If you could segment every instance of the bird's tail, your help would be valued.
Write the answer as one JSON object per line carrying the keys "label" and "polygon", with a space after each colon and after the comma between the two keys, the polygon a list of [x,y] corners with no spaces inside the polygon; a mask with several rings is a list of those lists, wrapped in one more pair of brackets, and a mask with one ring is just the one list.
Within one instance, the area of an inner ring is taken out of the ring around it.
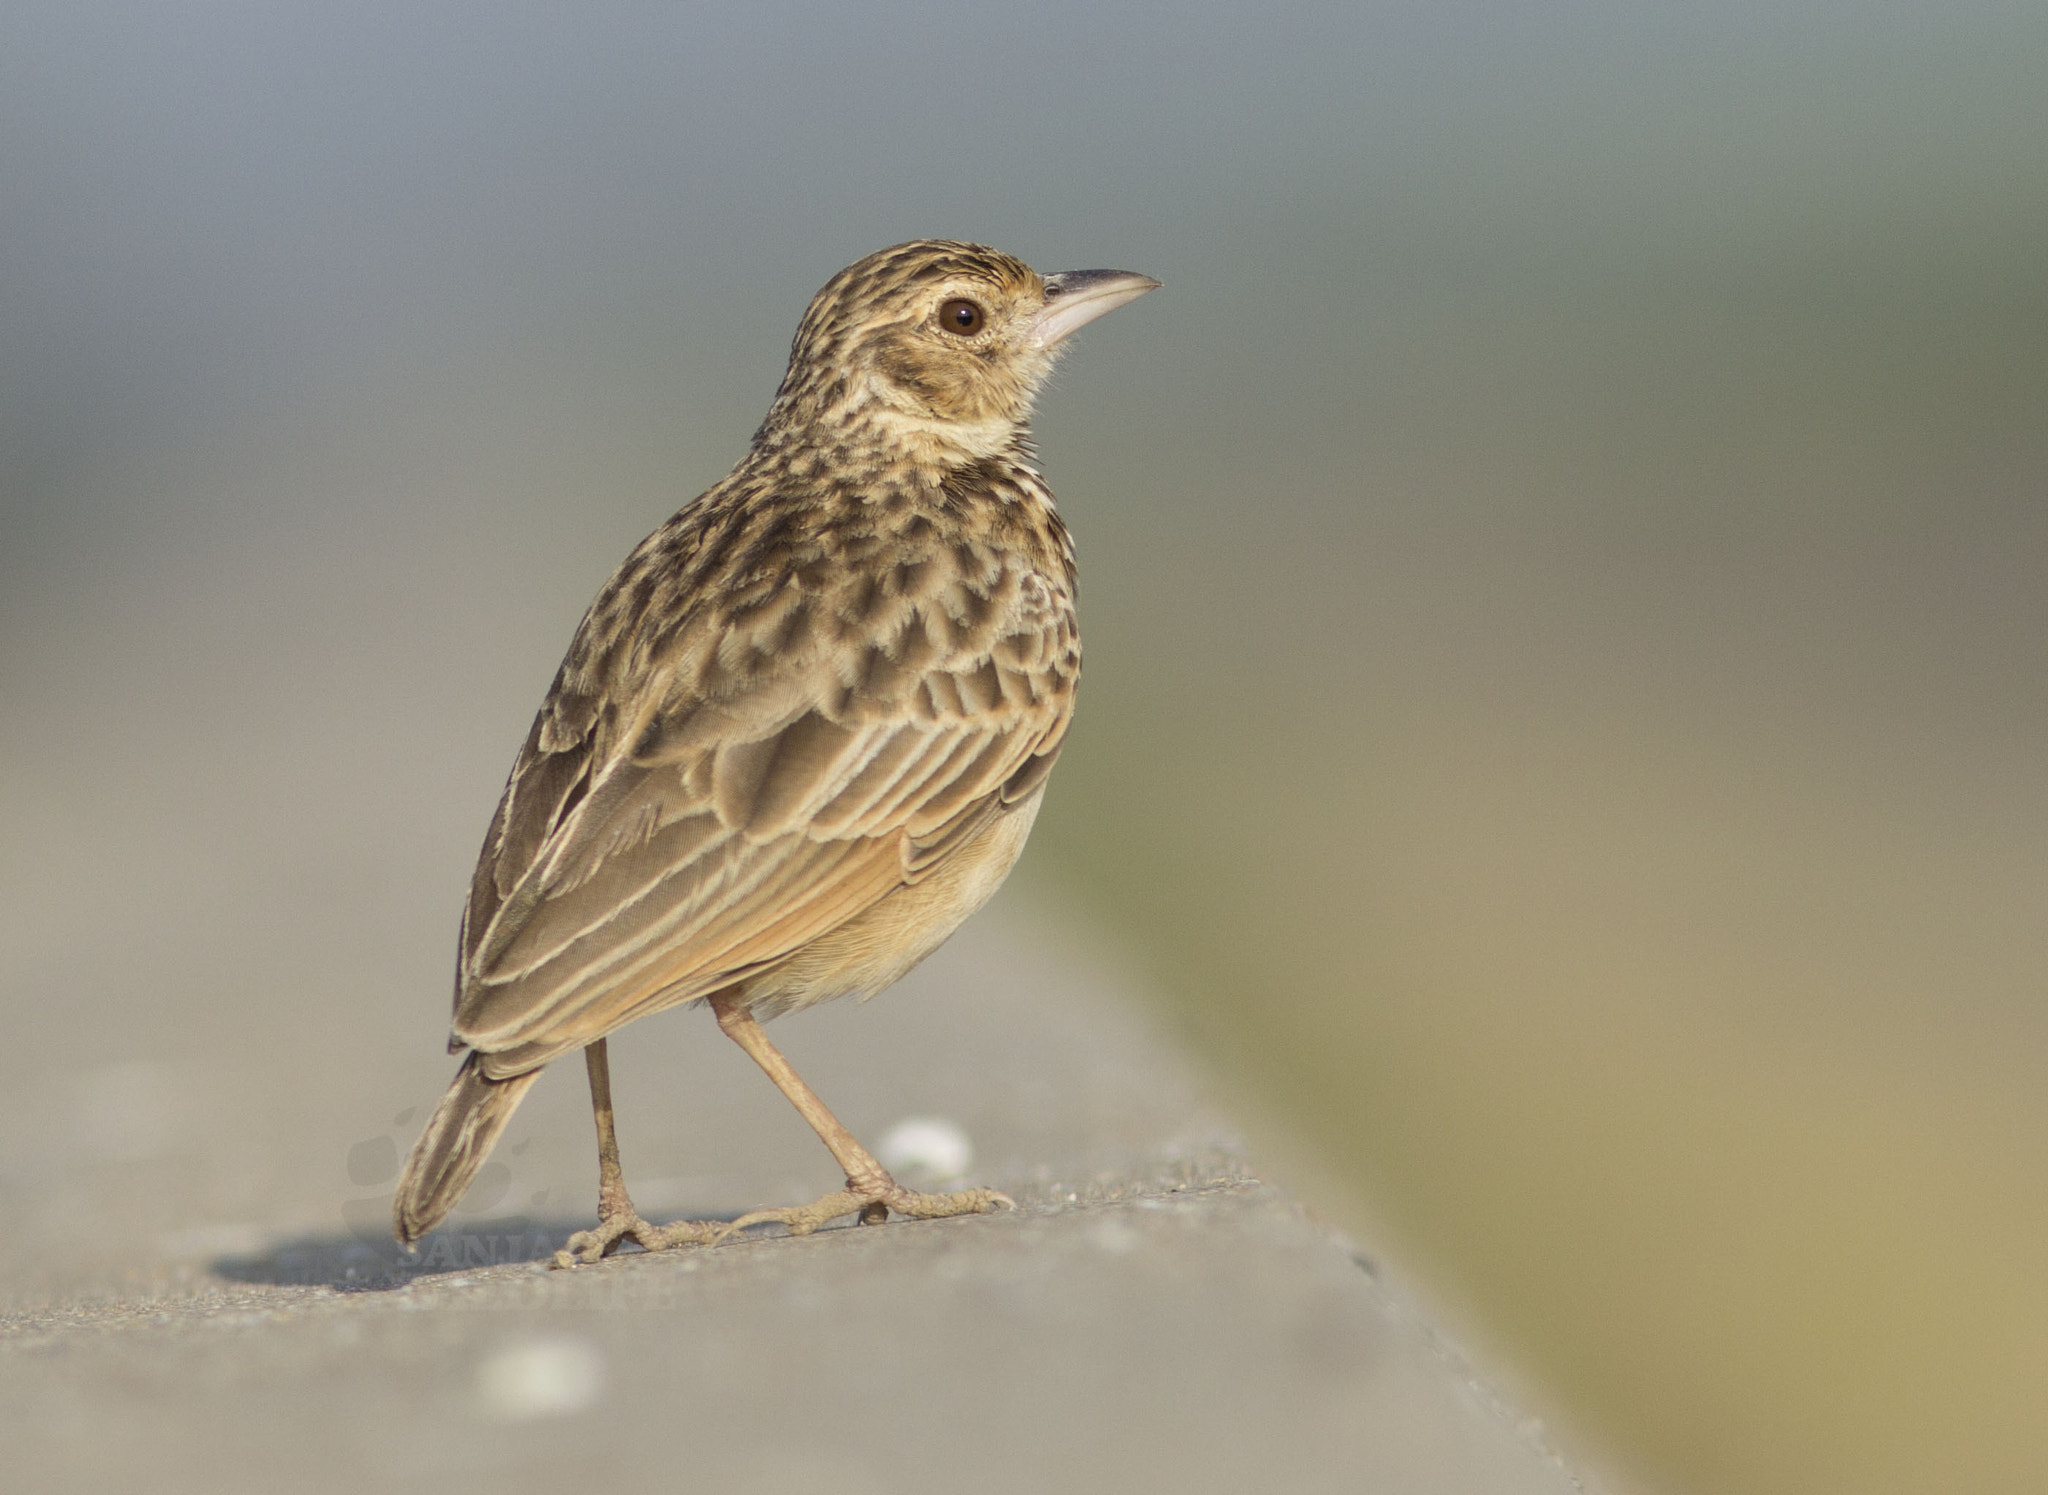
{"label": "bird's tail", "polygon": [[410,1154],[393,1203],[394,1231],[399,1242],[409,1247],[445,1217],[467,1189],[523,1097],[540,1074],[539,1068],[495,1081],[483,1074],[481,1054],[471,1051]]}

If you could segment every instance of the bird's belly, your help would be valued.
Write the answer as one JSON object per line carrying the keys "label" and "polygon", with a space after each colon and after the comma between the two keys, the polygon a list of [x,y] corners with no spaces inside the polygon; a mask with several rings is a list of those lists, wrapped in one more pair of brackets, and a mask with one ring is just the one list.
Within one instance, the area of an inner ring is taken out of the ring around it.
{"label": "bird's belly", "polygon": [[1021,854],[1042,799],[1042,791],[996,817],[987,827],[919,882],[905,886],[771,968],[748,979],[742,990],[749,1011],[762,1020],[844,995],[872,996],[895,982],[931,954],[971,915],[994,895]]}

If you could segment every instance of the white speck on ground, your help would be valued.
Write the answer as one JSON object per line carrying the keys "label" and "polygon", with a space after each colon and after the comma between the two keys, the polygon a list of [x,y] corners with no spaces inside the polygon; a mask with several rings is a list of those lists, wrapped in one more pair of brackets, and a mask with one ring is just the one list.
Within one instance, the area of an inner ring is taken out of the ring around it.
{"label": "white speck on ground", "polygon": [[482,1360],[477,1373],[477,1398],[485,1417],[500,1421],[523,1421],[574,1414],[595,1405],[605,1388],[604,1358],[593,1344],[580,1338],[559,1337],[530,1340],[500,1348]]}
{"label": "white speck on ground", "polygon": [[1111,1254],[1122,1255],[1135,1251],[1142,1243],[1142,1237],[1137,1230],[1120,1218],[1112,1216],[1098,1221],[1089,1229],[1089,1240],[1099,1249]]}
{"label": "white speck on ground", "polygon": [[922,1174],[938,1181],[961,1178],[972,1168],[974,1152],[970,1137],[958,1124],[944,1117],[906,1117],[887,1130],[876,1147],[876,1158],[893,1173]]}

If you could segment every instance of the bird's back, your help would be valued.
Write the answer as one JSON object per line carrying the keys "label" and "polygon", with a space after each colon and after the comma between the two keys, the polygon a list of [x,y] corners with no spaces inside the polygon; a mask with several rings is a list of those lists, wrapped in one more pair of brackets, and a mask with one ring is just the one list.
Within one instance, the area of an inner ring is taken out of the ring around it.
{"label": "bird's back", "polygon": [[[483,1051],[490,1074],[517,1074],[653,1010],[760,977],[963,855],[987,857],[1007,844],[992,822],[1035,801],[1071,717],[1080,664],[1071,543],[1023,447],[942,471],[841,441],[763,441],[732,475],[651,535],[616,572],[588,611],[516,763],[478,864],[463,929],[453,1040]],[[924,900],[944,915],[959,898]]]}

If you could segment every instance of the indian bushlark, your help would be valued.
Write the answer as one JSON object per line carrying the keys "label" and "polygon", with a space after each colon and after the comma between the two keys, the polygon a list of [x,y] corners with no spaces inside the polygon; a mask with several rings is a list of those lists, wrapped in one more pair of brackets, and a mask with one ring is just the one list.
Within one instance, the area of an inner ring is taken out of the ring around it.
{"label": "indian bushlark", "polygon": [[[779,392],[739,466],[644,540],[606,584],[585,616],[517,759],[483,847],[462,925],[451,1048],[467,1057],[411,1154],[394,1203],[396,1236],[411,1244],[458,1201],[543,1065],[574,1048],[585,1052],[600,1148],[599,1228],[575,1235],[557,1262],[594,1261],[629,1237],[648,1249],[715,1241],[754,1222],[779,1221],[798,1234],[845,1215],[942,1217],[1009,1203],[989,1188],[935,1196],[903,1189],[833,1116],[764,1036],[758,1021],[845,994],[875,994],[919,963],[995,892],[1021,851],[1070,720],[1081,666],[1072,543],[1035,466],[1028,423],[1033,399],[1068,334],[1158,285],[1132,272],[1044,274],[982,245],[920,240],[870,255],[831,279],[803,316]],[[625,1187],[613,1127],[605,1036],[647,1013],[700,999],[798,1109],[845,1170],[845,1189],[806,1207],[760,1210],[732,1222],[652,1225],[638,1217]]]}

